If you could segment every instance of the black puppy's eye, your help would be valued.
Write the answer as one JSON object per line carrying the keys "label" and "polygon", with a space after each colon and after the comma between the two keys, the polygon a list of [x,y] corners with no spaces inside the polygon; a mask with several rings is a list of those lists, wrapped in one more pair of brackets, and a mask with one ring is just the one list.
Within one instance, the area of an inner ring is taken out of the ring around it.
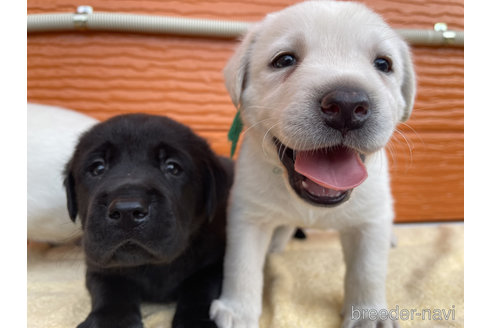
{"label": "black puppy's eye", "polygon": [[278,68],[278,69],[287,67],[295,65],[297,62],[297,60],[295,56],[291,54],[286,53],[278,55],[274,58],[271,64],[273,68]]}
{"label": "black puppy's eye", "polygon": [[102,160],[97,160],[91,164],[88,171],[93,176],[97,176],[101,175],[106,171],[106,167],[104,161]]}
{"label": "black puppy's eye", "polygon": [[383,72],[388,73],[392,71],[392,63],[390,59],[386,57],[379,57],[374,60],[374,65],[378,70]]}
{"label": "black puppy's eye", "polygon": [[174,175],[178,175],[182,172],[182,168],[177,163],[172,161],[169,161],[164,164],[164,172],[167,173]]}

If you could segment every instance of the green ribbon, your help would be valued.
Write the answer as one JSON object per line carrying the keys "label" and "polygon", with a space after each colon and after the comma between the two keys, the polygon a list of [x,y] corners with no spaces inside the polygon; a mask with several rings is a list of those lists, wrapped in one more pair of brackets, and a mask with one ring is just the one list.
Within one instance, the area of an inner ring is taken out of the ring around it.
{"label": "green ribbon", "polygon": [[234,118],[231,126],[228,133],[228,140],[232,142],[230,156],[232,158],[235,152],[239,138],[243,128],[243,123],[240,116],[240,111],[238,110]]}

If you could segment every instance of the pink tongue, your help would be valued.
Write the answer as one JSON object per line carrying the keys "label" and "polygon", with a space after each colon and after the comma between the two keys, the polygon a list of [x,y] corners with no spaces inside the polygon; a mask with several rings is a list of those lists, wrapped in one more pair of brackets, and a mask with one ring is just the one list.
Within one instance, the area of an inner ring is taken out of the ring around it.
{"label": "pink tongue", "polygon": [[336,148],[332,149],[321,149],[313,151],[298,151],[295,160],[295,171],[305,176],[311,180],[324,187],[336,190],[346,190],[351,189],[361,184],[367,177],[367,172],[358,154],[354,151],[344,148]]}

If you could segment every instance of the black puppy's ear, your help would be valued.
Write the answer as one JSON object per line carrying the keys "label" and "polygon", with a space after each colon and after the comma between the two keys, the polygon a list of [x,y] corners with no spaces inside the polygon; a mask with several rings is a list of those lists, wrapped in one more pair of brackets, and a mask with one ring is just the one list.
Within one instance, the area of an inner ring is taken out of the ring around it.
{"label": "black puppy's ear", "polygon": [[71,160],[67,165],[65,171],[64,188],[65,186],[67,201],[67,206],[70,218],[74,223],[78,212],[78,205],[77,207],[75,188],[75,183],[72,171],[71,164]]}
{"label": "black puppy's ear", "polygon": [[232,161],[226,158],[215,158],[207,164],[207,177],[205,181],[205,210],[210,222],[214,218],[219,207],[220,206],[225,206],[230,188],[232,184],[233,169],[233,165]]}

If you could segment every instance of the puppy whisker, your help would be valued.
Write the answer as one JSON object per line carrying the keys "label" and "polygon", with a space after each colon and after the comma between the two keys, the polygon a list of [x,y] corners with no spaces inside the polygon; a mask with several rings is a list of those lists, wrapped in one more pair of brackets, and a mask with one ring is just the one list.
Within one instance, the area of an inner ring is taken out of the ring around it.
{"label": "puppy whisker", "polygon": [[265,149],[265,145],[266,139],[271,130],[276,126],[282,123],[279,121],[271,126],[265,133],[263,137],[262,143],[261,144],[264,156],[268,158],[268,157],[267,153]]}
{"label": "puppy whisker", "polygon": [[395,128],[394,132],[395,132],[400,136],[402,137],[407,147],[409,156],[410,158],[410,164],[414,163],[413,162],[413,145],[407,138],[404,133],[397,128]]}
{"label": "puppy whisker", "polygon": [[[391,164],[396,166],[397,164],[397,158],[396,160],[393,144],[393,140],[391,139],[387,144],[386,149],[389,154],[391,157]],[[381,163],[382,158],[381,157],[383,156],[381,152],[379,155],[379,160]]]}
{"label": "puppy whisker", "polygon": [[425,143],[418,132],[410,125],[404,122],[399,123],[404,126],[410,130],[413,134],[414,135],[418,138],[420,142],[424,144]]}
{"label": "puppy whisker", "polygon": [[244,134],[248,133],[251,129],[262,123],[270,120],[275,120],[272,118],[268,118],[257,122],[249,127],[243,132]]}

